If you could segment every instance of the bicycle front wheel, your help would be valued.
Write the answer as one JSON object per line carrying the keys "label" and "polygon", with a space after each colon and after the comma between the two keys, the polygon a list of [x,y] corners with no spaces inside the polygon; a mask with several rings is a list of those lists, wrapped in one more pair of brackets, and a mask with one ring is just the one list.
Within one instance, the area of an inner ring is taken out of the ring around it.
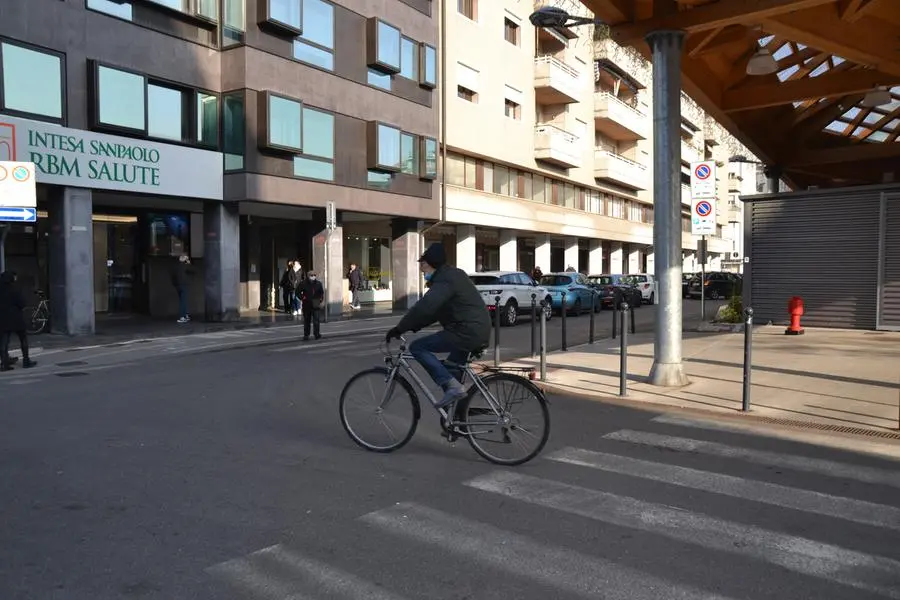
{"label": "bicycle front wheel", "polygon": [[341,421],[345,430],[354,442],[368,450],[376,452],[391,452],[404,446],[414,435],[421,413],[417,396],[411,384],[398,373],[389,383],[390,369],[377,367],[355,374],[343,388],[339,404]]}
{"label": "bicycle front wheel", "polygon": [[29,335],[35,335],[41,333],[45,328],[48,320],[48,316],[45,312],[43,308],[36,308],[32,306],[23,309],[23,314],[26,324],[26,330]]}
{"label": "bicycle front wheel", "polygon": [[468,395],[460,402],[456,414],[461,423],[460,428],[465,434],[472,448],[481,456],[492,463],[509,466],[523,464],[538,455],[549,439],[550,427],[550,417],[545,397],[539,388],[524,378],[508,373],[493,373],[480,379],[491,397],[490,402],[476,386],[471,387]]}

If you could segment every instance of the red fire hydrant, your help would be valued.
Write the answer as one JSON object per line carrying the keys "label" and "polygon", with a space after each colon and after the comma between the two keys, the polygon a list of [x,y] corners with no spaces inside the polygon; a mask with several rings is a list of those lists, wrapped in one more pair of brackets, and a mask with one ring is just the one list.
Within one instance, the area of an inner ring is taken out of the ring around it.
{"label": "red fire hydrant", "polygon": [[804,332],[800,325],[800,318],[804,313],[804,306],[802,298],[798,296],[792,296],[788,303],[788,310],[790,317],[790,325],[785,331],[785,335],[802,335]]}

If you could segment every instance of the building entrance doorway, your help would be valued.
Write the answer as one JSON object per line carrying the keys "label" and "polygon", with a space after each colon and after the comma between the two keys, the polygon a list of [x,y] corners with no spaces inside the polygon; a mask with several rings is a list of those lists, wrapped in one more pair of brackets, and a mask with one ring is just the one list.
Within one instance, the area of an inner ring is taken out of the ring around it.
{"label": "building entrance doorway", "polygon": [[138,216],[94,214],[92,218],[93,224],[95,313],[130,313],[138,310],[135,300],[135,293],[139,280],[137,253],[139,233]]}

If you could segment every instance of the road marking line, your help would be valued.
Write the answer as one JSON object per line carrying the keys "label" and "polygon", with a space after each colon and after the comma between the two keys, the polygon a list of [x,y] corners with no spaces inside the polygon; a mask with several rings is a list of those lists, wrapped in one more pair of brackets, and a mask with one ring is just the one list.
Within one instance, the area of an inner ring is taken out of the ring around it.
{"label": "road marking line", "polygon": [[631,430],[621,430],[603,436],[604,438],[634,444],[713,456],[740,459],[753,463],[815,473],[838,478],[856,480],[861,482],[900,487],[900,472],[836,462],[827,460],[731,446],[719,443]]}
{"label": "road marking line", "polygon": [[226,580],[233,585],[244,589],[255,597],[262,597],[273,600],[302,600],[325,597],[332,598],[336,596],[348,599],[364,598],[374,600],[404,600],[401,596],[396,595],[377,585],[363,580],[352,574],[287,549],[279,544],[255,552],[247,556],[217,564],[205,570],[212,575]]}
{"label": "road marking line", "polygon": [[306,342],[301,342],[301,345],[278,348],[270,350],[271,352],[276,353],[299,351],[305,351],[310,354],[314,350],[319,350],[331,347],[353,344],[353,340],[339,340],[337,341],[322,343],[310,341]]}
{"label": "road marking line", "polygon": [[412,503],[399,503],[393,507],[364,515],[359,519],[390,534],[399,535],[436,546],[442,551],[450,551],[469,559],[474,564],[488,564],[496,569],[588,598],[627,598],[634,600],[684,599],[725,600],[725,597],[687,586],[682,586],[647,573],[600,558],[538,542],[532,539],[477,522]]}
{"label": "road marking line", "polygon": [[551,460],[650,480],[726,496],[734,497],[878,527],[900,530],[900,509],[889,506],[770,483],[661,463],[602,453],[576,448],[566,448],[546,456]]}
{"label": "road marking line", "polygon": [[506,471],[498,471],[467,481],[464,485],[524,502],[615,525],[666,536],[679,541],[775,564],[792,571],[900,599],[900,562],[846,549],[832,545],[701,514],[604,492]]}

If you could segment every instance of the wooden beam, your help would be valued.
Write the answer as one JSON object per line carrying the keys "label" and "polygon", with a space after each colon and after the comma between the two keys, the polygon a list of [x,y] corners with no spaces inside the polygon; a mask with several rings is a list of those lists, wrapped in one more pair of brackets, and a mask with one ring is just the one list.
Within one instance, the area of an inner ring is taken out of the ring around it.
{"label": "wooden beam", "polygon": [[685,51],[688,56],[695,57],[703,54],[715,52],[719,50],[723,47],[738,42],[753,39],[749,29],[741,25],[735,25],[724,28],[718,28],[708,33],[700,34],[690,37],[685,46]]}
{"label": "wooden beam", "polygon": [[885,72],[900,75],[900,39],[896,26],[869,18],[863,19],[855,23],[847,23],[839,18],[836,4],[832,4],[794,13],[780,15],[776,18],[765,19],[761,24],[764,30],[802,44],[814,47],[822,51],[837,55],[861,65],[877,68]]}
{"label": "wooden beam", "polygon": [[843,20],[851,23],[855,23],[876,5],[880,0],[839,0],[838,5],[839,17]]}
{"label": "wooden beam", "polygon": [[581,0],[581,3],[597,17],[608,23],[619,23],[632,21],[634,17],[632,10],[632,3],[628,0]]}
{"label": "wooden beam", "polygon": [[[900,106],[884,116],[875,123],[870,125],[866,125],[862,134],[858,137],[854,139],[854,143],[858,143],[863,141],[877,131],[881,130],[886,125],[896,118],[900,118]],[[867,112],[871,114],[871,110]],[[881,113],[873,113],[877,115]]]}
{"label": "wooden beam", "polygon": [[726,112],[742,111],[781,105],[804,100],[834,97],[868,91],[882,85],[893,85],[900,82],[900,76],[867,69],[858,69],[833,75],[825,74],[819,77],[755,86],[748,86],[724,92],[722,100],[722,109]]}
{"label": "wooden beam", "polygon": [[684,30],[690,33],[711,30],[731,25],[748,24],[755,24],[762,20],[794,11],[799,11],[823,5],[832,4],[835,0],[727,0],[695,7],[689,10],[683,10],[671,15],[610,26],[610,36],[621,45],[632,45],[653,31],[664,30]]}
{"label": "wooden beam", "polygon": [[786,168],[865,161],[869,161],[900,157],[900,143],[863,143],[831,148],[810,150],[785,157],[786,161],[784,163]]}

